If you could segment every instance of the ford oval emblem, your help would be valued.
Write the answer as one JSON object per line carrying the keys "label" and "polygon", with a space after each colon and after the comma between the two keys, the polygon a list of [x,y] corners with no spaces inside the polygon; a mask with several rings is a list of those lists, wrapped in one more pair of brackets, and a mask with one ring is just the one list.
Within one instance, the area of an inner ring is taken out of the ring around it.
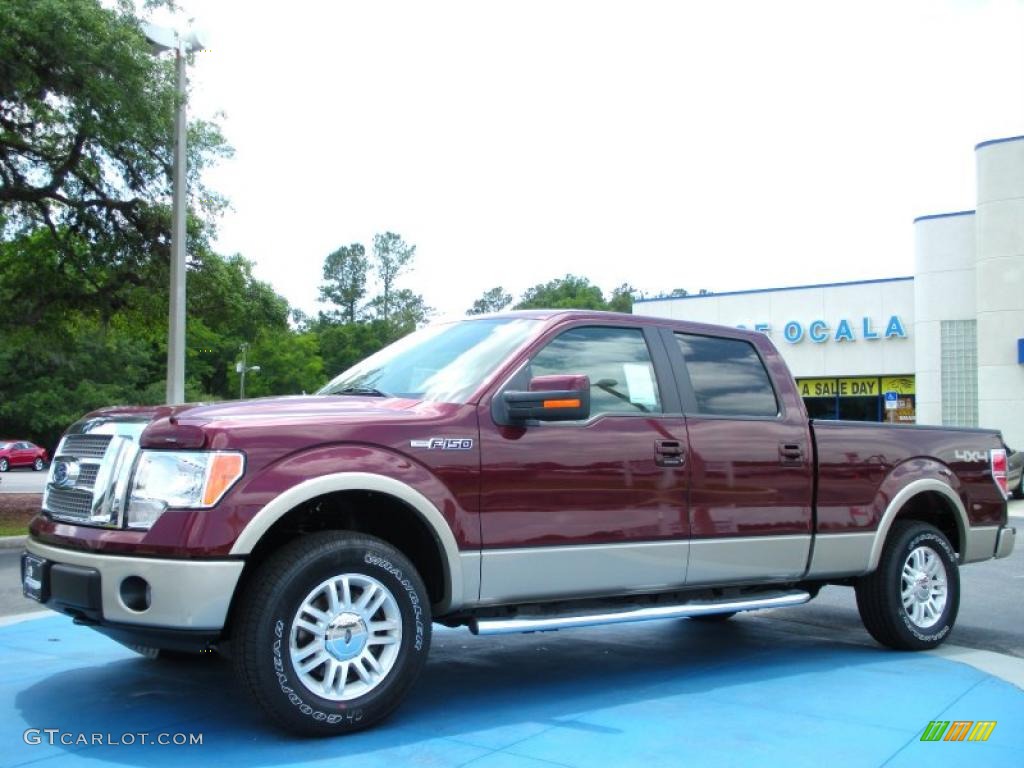
{"label": "ford oval emblem", "polygon": [[80,468],[77,462],[62,459],[55,462],[53,466],[53,473],[52,480],[53,484],[59,487],[66,488],[73,487],[77,481]]}

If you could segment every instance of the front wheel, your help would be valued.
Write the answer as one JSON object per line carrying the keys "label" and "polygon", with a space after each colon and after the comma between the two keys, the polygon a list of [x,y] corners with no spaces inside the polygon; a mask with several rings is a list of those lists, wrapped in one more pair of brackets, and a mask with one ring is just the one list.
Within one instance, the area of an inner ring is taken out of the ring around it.
{"label": "front wheel", "polygon": [[33,469],[36,471],[43,471],[45,464],[42,458],[36,458],[33,464]]}
{"label": "front wheel", "polygon": [[8,459],[4,458],[0,460],[0,472],[7,472],[9,468],[9,464]]}
{"label": "front wheel", "polygon": [[384,719],[397,708],[411,688],[427,659],[431,634],[430,602],[422,579],[404,555],[380,539],[347,532],[324,532],[305,536],[283,547],[260,567],[242,595],[232,633],[234,667],[241,681],[270,719],[289,731],[319,735],[338,735],[364,729]]}
{"label": "front wheel", "polygon": [[944,641],[954,626],[958,612],[960,593],[959,574],[955,554],[947,538],[934,526],[911,520],[897,520],[891,528],[876,571],[859,579],[855,587],[859,613],[866,629],[880,643],[899,650],[923,650],[936,647]]}

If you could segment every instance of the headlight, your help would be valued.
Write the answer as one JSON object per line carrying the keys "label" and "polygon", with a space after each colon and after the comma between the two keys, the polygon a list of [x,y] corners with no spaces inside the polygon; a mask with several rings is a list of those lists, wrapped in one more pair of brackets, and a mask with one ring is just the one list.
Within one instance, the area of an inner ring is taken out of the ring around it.
{"label": "headlight", "polygon": [[202,509],[214,506],[244,473],[244,455],[236,452],[197,452],[141,451],[131,481],[126,520],[126,525],[135,528],[149,528],[167,508]]}

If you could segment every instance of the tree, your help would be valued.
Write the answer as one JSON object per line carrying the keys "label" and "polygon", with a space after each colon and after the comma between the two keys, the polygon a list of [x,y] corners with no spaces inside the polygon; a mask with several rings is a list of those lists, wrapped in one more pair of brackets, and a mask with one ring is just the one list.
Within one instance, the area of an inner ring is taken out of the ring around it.
{"label": "tree", "polygon": [[[297,394],[314,392],[326,383],[323,360],[320,355],[318,340],[314,333],[294,333],[286,329],[270,329],[259,332],[246,357],[249,365],[260,365],[260,371],[246,376],[246,397],[253,397],[284,394]],[[238,376],[234,374],[232,384],[236,395],[238,391]]]}
{"label": "tree", "polygon": [[[117,311],[125,287],[141,285],[150,262],[169,260],[169,210],[164,201],[170,197],[172,130],[176,96],[172,61],[152,56],[128,0],[107,8],[98,0],[0,0],[0,18],[4,19],[0,40],[0,222],[4,239],[46,229],[59,260],[58,269],[89,273],[99,264],[109,268],[102,282],[90,281],[92,297]],[[189,186],[192,202],[200,201],[189,223],[190,251],[208,235],[210,223],[224,201],[203,186],[201,173],[213,160],[231,153],[215,124],[193,121],[189,127]]]}
{"label": "tree", "polygon": [[373,320],[351,324],[324,323],[318,326],[315,331],[319,342],[319,348],[326,377],[331,378],[347,369],[357,362],[374,353],[388,343],[391,330],[389,325],[380,320]]}
{"label": "tree", "polygon": [[612,295],[608,302],[608,309],[612,311],[627,313],[631,313],[633,305],[636,289],[626,282],[612,290]]}
{"label": "tree", "polygon": [[504,290],[502,286],[497,286],[486,291],[479,299],[477,299],[466,313],[468,315],[475,315],[496,312],[500,311],[512,303],[512,296]]}
{"label": "tree", "polygon": [[326,257],[323,268],[324,283],[320,289],[320,301],[333,304],[341,308],[341,312],[344,322],[352,323],[356,321],[358,306],[366,294],[367,273],[369,265],[364,246],[358,242],[337,249]]}
{"label": "tree", "polygon": [[541,309],[576,308],[595,309],[602,310],[608,307],[600,288],[590,283],[588,279],[569,274],[562,278],[536,285],[525,291],[520,302],[516,305],[515,309],[537,308]]}
{"label": "tree", "polygon": [[374,235],[373,254],[374,266],[382,286],[380,301],[375,304],[379,318],[386,322],[389,321],[392,308],[392,296],[397,278],[409,266],[415,254],[416,246],[406,244],[398,234],[387,232]]}

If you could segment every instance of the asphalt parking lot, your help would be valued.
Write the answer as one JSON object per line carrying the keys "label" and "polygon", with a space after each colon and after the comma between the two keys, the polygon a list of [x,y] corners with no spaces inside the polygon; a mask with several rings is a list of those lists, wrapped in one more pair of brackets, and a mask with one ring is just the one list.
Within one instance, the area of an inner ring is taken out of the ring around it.
{"label": "asphalt parking lot", "polygon": [[[4,658],[0,765],[177,765],[186,760],[262,766],[309,765],[356,760],[360,766],[575,766],[690,765],[849,766],[1020,766],[1024,745],[1024,610],[1019,592],[1024,580],[1024,548],[1019,539],[1013,558],[963,568],[964,602],[958,626],[942,653],[900,653],[879,648],[860,626],[849,589],[829,588],[809,606],[739,616],[719,626],[676,620],[538,634],[477,638],[463,630],[437,629],[429,663],[410,700],[382,727],[346,738],[307,741],[281,734],[262,721],[235,685],[228,665],[214,656],[178,663],[145,660],[94,632],[48,612],[0,626],[0,657]],[[202,734],[202,745],[172,746],[112,744],[25,743],[28,728],[55,728],[66,734],[104,734],[108,740],[125,741],[124,734]],[[920,737],[931,721],[996,721],[988,742],[923,742]],[[15,578],[16,551],[0,558],[1,582]],[[22,610],[31,604],[13,596],[3,610]]]}
{"label": "asphalt parking lot", "polygon": [[42,493],[46,483],[48,472],[44,471],[37,472],[30,469],[12,469],[4,473],[0,473],[0,493]]}

